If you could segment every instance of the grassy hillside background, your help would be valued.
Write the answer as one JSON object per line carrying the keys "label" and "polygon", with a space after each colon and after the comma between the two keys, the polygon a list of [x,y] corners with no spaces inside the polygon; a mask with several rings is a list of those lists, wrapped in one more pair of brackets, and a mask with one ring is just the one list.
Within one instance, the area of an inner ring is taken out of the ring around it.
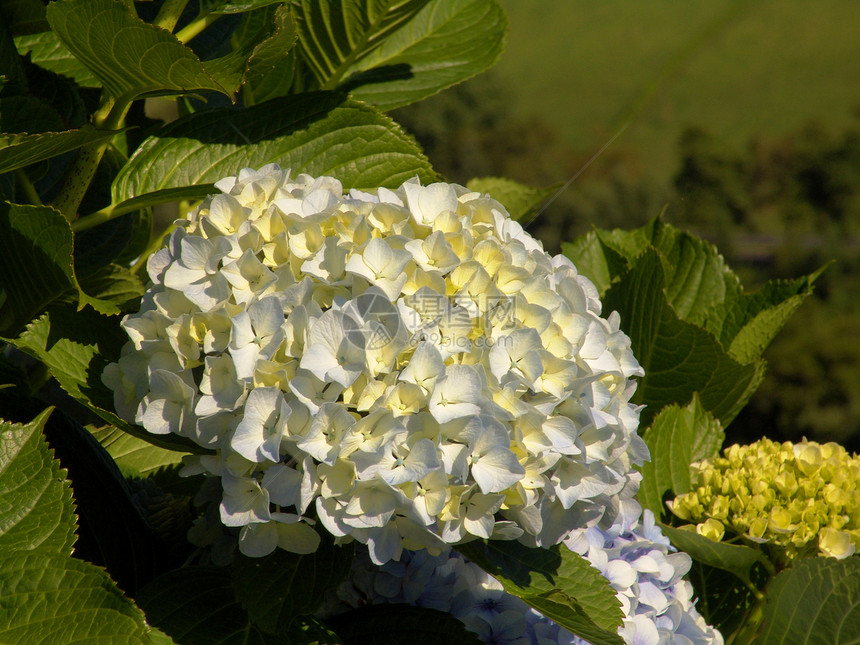
{"label": "grassy hillside background", "polygon": [[495,71],[512,101],[511,108],[517,116],[536,115],[553,126],[575,151],[594,152],[632,116],[632,123],[615,144],[629,151],[638,164],[665,182],[677,168],[676,145],[681,131],[689,125],[704,126],[716,137],[739,150],[753,135],[778,136],[794,131],[810,120],[822,120],[835,130],[847,127],[860,103],[860,2],[851,0],[685,0],[502,0],[511,22],[507,48]]}
{"label": "grassy hillside background", "polygon": [[750,441],[762,436],[837,440],[860,452],[860,268],[860,3],[855,0],[552,0],[501,0],[511,19],[508,45],[499,64],[488,73],[393,115],[418,137],[434,165],[450,180],[465,183],[474,176],[505,176],[537,187],[571,183],[526,227],[551,251],[594,226],[636,228],[661,213],[666,220],[714,241],[746,284],[754,287],[769,279],[802,275],[831,262],[817,284],[816,297],[805,304],[769,349],[770,370],[758,394],[728,430],[729,440]]}

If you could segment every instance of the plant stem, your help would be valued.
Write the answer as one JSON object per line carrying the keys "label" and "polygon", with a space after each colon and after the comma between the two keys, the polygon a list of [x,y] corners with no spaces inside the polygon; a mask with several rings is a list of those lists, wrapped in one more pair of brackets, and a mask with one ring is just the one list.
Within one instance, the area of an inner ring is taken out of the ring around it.
{"label": "plant stem", "polygon": [[188,42],[198,35],[207,27],[216,21],[221,16],[216,14],[210,14],[191,22],[175,34],[178,40],[184,44]]}
{"label": "plant stem", "polygon": [[172,32],[176,25],[189,0],[165,0],[164,4],[160,8],[152,24],[162,28],[170,32]]}
{"label": "plant stem", "polygon": [[[62,188],[52,204],[61,211],[68,221],[73,222],[77,217],[77,210],[93,178],[104,153],[109,145],[109,139],[92,144],[83,146],[80,150],[74,163],[68,173]],[[93,123],[97,129],[113,130],[119,128],[131,104],[131,99],[125,100],[116,100],[111,97],[103,97],[102,104],[93,116]]]}
{"label": "plant stem", "polygon": [[727,641],[727,645],[746,645],[754,643],[757,638],[759,629],[762,623],[765,600],[763,595],[750,610],[746,615],[744,620],[738,629],[731,635]]}
{"label": "plant stem", "polygon": [[23,169],[20,168],[15,170],[15,176],[23,191],[30,203],[36,205],[42,205],[42,201],[31,180]]}

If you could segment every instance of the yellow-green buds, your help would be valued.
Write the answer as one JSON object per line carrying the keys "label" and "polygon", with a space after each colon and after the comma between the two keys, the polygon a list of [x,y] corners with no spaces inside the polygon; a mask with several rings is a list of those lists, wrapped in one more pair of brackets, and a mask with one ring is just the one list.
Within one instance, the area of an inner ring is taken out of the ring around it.
{"label": "yellow-green buds", "polygon": [[725,450],[723,456],[692,465],[691,492],[676,497],[671,506],[674,515],[691,523],[697,533],[716,541],[740,536],[744,541],[758,543],[766,542],[780,550],[779,558],[787,563],[796,558],[817,553],[822,556],[845,558],[860,550],[860,457],[849,455],[843,447],[834,443],[821,444],[807,441],[781,444],[765,439],[749,445],[733,445]]}

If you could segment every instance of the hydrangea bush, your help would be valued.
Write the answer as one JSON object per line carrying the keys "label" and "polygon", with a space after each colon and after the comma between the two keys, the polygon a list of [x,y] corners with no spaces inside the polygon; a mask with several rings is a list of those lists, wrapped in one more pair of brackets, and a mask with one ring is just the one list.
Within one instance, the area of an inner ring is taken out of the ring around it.
{"label": "hydrangea bush", "polygon": [[854,461],[834,446],[779,448],[729,448],[727,458],[759,471],[765,481],[743,484],[738,470],[715,465],[729,424],[761,381],[766,344],[810,292],[815,275],[770,284],[749,295],[712,246],[657,219],[637,231],[595,231],[566,245],[554,259],[524,229],[552,193],[500,178],[475,178],[464,187],[444,182],[411,136],[385,113],[429,96],[489,68],[502,52],[507,20],[497,0],[53,0],[0,2],[0,467],[0,642],[261,643],[487,642],[698,643],[793,643],[812,633],[837,643],[860,590]]}

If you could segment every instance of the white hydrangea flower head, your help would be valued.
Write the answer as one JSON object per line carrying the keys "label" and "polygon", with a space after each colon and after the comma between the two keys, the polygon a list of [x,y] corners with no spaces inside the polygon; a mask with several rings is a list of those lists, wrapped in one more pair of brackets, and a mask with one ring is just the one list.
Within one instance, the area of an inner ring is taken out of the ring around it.
{"label": "white hydrangea flower head", "polygon": [[114,390],[117,411],[154,433],[182,435],[215,453],[190,462],[189,468],[221,477],[224,492],[219,515],[226,526],[240,527],[239,548],[248,555],[265,555],[277,546],[302,553],[316,548],[310,525],[317,521],[339,540],[360,540],[378,565],[398,558],[404,548],[440,552],[446,546],[479,538],[516,539],[535,547],[559,543],[571,530],[610,524],[622,500],[632,497],[640,480],[633,468],[649,456],[636,431],[639,409],[629,402],[641,371],[614,313],[603,319],[596,289],[564,256],[549,257],[496,200],[454,184],[407,181],[396,190],[345,191],[335,178],[298,175],[271,165],[216,182],[221,194],[207,198],[147,261],[151,284],[138,311],[122,321],[130,339],[121,360],[106,370],[104,380]]}

